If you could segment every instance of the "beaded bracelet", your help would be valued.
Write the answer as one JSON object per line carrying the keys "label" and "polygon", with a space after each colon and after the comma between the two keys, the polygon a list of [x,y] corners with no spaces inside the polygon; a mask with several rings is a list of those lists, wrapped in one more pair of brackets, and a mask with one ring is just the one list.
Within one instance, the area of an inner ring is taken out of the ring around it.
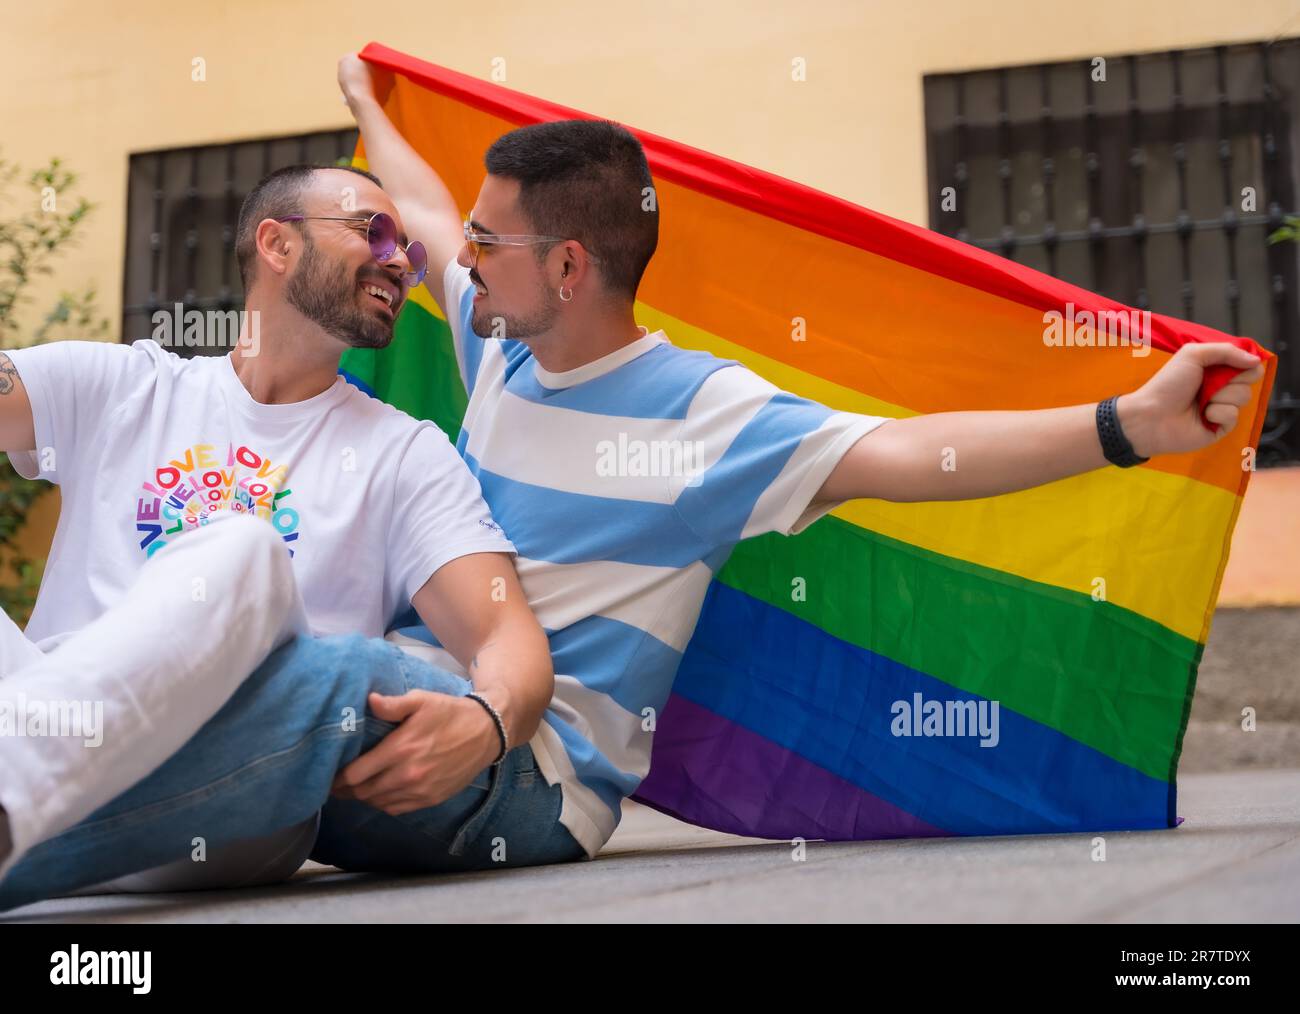
{"label": "beaded bracelet", "polygon": [[508,745],[507,736],[503,720],[497,711],[486,699],[476,692],[470,692],[466,696],[477,701],[488,711],[496,726],[501,743],[501,752],[491,766],[499,765],[505,758],[508,752]]}

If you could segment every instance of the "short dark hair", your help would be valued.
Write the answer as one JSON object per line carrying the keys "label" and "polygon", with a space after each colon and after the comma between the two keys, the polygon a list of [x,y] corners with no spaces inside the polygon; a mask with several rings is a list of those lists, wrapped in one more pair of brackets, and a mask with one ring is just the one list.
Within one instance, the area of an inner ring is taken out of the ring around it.
{"label": "short dark hair", "polygon": [[[484,158],[487,173],[520,182],[520,208],[536,234],[558,236],[579,241],[598,261],[595,267],[608,291],[634,302],[639,282],[656,248],[658,236],[658,208],[649,166],[640,142],[626,128],[607,120],[563,120],[521,127],[502,136],[491,145]],[[543,258],[550,247],[538,245],[538,257]]]}
{"label": "short dark hair", "polygon": [[236,233],[235,252],[242,285],[246,293],[253,280],[256,262],[255,235],[257,227],[265,218],[278,218],[303,213],[302,192],[309,186],[312,176],[318,171],[334,169],[356,173],[382,187],[381,181],[369,171],[347,165],[314,164],[297,164],[276,170],[259,181],[244,199],[239,213]]}

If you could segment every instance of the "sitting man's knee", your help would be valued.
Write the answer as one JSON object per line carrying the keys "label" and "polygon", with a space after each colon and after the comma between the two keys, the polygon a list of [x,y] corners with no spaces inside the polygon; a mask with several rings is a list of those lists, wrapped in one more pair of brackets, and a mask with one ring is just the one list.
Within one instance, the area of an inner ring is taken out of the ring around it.
{"label": "sitting man's knee", "polygon": [[292,608],[296,595],[296,587],[290,554],[281,536],[271,522],[257,517],[230,514],[222,518],[221,523],[213,526],[214,537],[221,539],[223,554],[229,554],[239,571],[257,583],[265,599],[260,608],[275,615],[282,615]]}
{"label": "sitting man's knee", "polygon": [[274,566],[290,563],[290,555],[282,536],[271,521],[253,516],[232,515],[233,521],[225,523],[218,528],[242,551]]}
{"label": "sitting man's knee", "polygon": [[354,709],[353,719],[364,716],[370,692],[391,697],[418,690],[462,696],[472,688],[470,681],[406,655],[395,645],[380,638],[351,633],[321,636],[297,635],[272,653],[250,677],[243,692],[259,694],[259,699],[270,704],[336,716],[345,708]]}
{"label": "sitting man's knee", "polygon": [[356,634],[319,636],[297,635],[272,653],[253,675],[257,681],[275,681],[288,693],[304,701],[313,697],[336,704],[349,704],[363,708],[370,691],[389,696],[405,693],[406,685],[397,649],[380,639]]}

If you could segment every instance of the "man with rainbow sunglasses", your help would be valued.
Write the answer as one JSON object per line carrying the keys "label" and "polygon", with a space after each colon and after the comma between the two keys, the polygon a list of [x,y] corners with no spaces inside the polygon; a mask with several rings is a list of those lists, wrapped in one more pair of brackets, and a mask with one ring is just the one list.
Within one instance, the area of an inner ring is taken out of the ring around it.
{"label": "man with rainbow sunglasses", "polygon": [[[385,347],[412,287],[421,284],[427,263],[422,245],[406,239],[399,214],[374,177],[360,170],[298,166],[274,172],[252,189],[241,210],[235,248],[248,308],[239,345],[225,355],[182,359],[154,343],[59,342],[0,354],[0,441],[20,473],[59,483],[63,506],[36,607],[25,632],[0,617],[0,882],[2,907],[163,866],[119,886],[160,888],[265,882],[292,872],[304,859],[337,768],[365,775],[348,793],[395,814],[432,809],[437,818],[410,833],[445,835],[458,853],[474,835],[491,787],[536,770],[527,745],[553,693],[547,642],[519,587],[508,542],[481,499],[479,486],[440,430],[370,398],[338,375],[344,349]],[[412,608],[443,638],[465,678],[436,670],[381,640],[393,615]],[[582,853],[564,833],[540,839],[549,857]],[[533,805],[558,805],[558,791],[540,785]],[[282,776],[307,759],[315,775]],[[522,842],[511,859],[531,859]],[[213,799],[214,781],[232,788]]]}

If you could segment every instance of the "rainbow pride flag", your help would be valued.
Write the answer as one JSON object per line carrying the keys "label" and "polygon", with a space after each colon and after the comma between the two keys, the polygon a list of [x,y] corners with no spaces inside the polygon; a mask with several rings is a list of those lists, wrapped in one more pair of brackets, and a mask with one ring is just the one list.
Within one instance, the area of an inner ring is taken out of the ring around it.
{"label": "rainbow pride flag", "polygon": [[[1233,434],[1199,454],[1159,457],[1134,469],[1107,468],[1019,493],[972,501],[922,503],[850,502],[793,538],[768,536],[741,543],[713,582],[655,736],[651,770],[635,799],[695,824],[748,836],[829,840],[1139,829],[1175,826],[1176,767],[1235,520],[1250,476],[1242,451],[1258,443],[1277,360],[1252,342],[1158,314],[1150,317],[1147,356],[1125,346],[1053,347],[1044,343],[1045,312],[1128,311],[1127,307],[996,256],[750,167],[631,128],[643,143],[654,175],[661,216],[660,245],[641,287],[636,319],[681,345],[737,360],[789,392],[844,410],[897,417],[954,410],[1035,409],[1091,402],[1138,387],[1185,342],[1230,340],[1266,357],[1267,374]],[[471,209],[484,174],[482,155],[494,139],[517,126],[586,115],[370,44],[361,56],[396,76],[384,106],[406,138],[439,172],[464,211]],[[388,350],[348,352],[344,371],[379,397],[456,435],[465,403],[446,324],[425,289],[414,294]],[[936,701],[960,701],[968,718],[997,716],[996,733],[929,736],[927,717]],[[1230,378],[1225,369],[1208,378],[1201,403]]]}

